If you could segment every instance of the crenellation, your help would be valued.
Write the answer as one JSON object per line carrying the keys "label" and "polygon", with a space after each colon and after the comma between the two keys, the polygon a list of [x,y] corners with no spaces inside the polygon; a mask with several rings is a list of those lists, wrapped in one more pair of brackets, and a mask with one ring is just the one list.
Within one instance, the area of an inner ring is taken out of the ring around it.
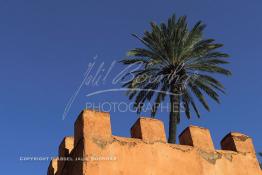
{"label": "crenellation", "polygon": [[55,175],[60,175],[62,174],[62,170],[66,161],[70,158],[70,154],[74,147],[74,137],[70,136],[66,136],[68,137],[64,137],[64,138],[60,144],[58,151],[59,153],[58,161],[57,165],[58,163],[57,174]]}
{"label": "crenellation", "polygon": [[224,137],[221,142],[221,148],[224,150],[229,150],[238,152],[243,153],[250,153],[255,154],[255,150],[253,144],[252,138],[243,134],[235,132],[231,132]]}
{"label": "crenellation", "polygon": [[158,141],[163,142],[167,142],[166,139],[165,131],[163,123],[159,120],[154,119],[150,118],[140,117],[131,128],[131,137],[141,139],[147,142],[154,142]]}
{"label": "crenellation", "polygon": [[56,175],[58,167],[58,158],[55,158],[51,160],[49,164],[48,169],[47,175]]}
{"label": "crenellation", "polygon": [[59,146],[58,153],[59,151],[59,157],[69,156],[70,152],[73,150],[74,146],[74,137],[72,136],[68,136],[64,137]]}
{"label": "crenellation", "polygon": [[254,153],[255,152],[251,137],[238,133],[229,133],[221,142],[222,150],[215,150],[212,138],[208,129],[196,126],[190,126],[183,131],[179,137],[180,144],[170,144],[166,142],[166,135],[163,122],[159,120],[150,118],[140,117],[131,128],[131,138],[121,137],[112,135],[110,119],[109,113],[88,110],[84,110],[80,114],[75,123],[74,127],[74,137],[65,137],[59,147],[59,156],[67,156],[78,161],[71,161],[62,163],[56,159],[51,161],[48,170],[48,175],[105,175],[149,175],[153,174],[158,175],[214,175],[262,175],[257,159]]}
{"label": "crenellation", "polygon": [[78,143],[80,139],[85,138],[97,138],[101,139],[110,140],[112,136],[111,126],[109,113],[96,111],[88,110],[83,110],[80,114],[75,123],[74,128],[74,136],[75,140],[74,141],[74,146]]}
{"label": "crenellation", "polygon": [[188,145],[208,151],[213,151],[215,150],[213,142],[211,136],[210,131],[206,128],[195,126],[192,125],[188,127],[179,135],[179,140],[181,145]]}

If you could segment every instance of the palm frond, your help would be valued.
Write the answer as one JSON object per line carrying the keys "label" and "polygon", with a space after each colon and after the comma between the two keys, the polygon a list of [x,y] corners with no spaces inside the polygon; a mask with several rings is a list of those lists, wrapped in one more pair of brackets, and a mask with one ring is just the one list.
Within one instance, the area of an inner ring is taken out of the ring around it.
{"label": "palm frond", "polygon": [[[190,29],[188,25],[186,16],[177,17],[173,15],[164,23],[157,24],[153,22],[150,23],[151,31],[145,31],[142,38],[135,34],[131,34],[142,43],[143,47],[131,49],[128,53],[127,58],[120,62],[125,65],[141,64],[140,69],[128,73],[122,79],[128,78],[128,75],[132,75],[132,79],[122,85],[130,90],[127,93],[130,99],[135,101],[134,107],[139,113],[145,103],[154,100],[154,104],[151,110],[151,116],[155,117],[160,103],[162,103],[168,92],[172,92],[171,87],[175,88],[178,92],[187,118],[191,118],[191,108],[198,117],[200,117],[200,113],[194,100],[196,99],[203,105],[206,110],[210,110],[209,106],[205,98],[207,96],[219,103],[220,101],[220,92],[225,94],[225,88],[221,82],[212,75],[217,74],[231,76],[231,71],[223,66],[229,63],[229,54],[218,51],[224,44],[217,43],[211,38],[204,38],[203,33],[206,26],[202,21],[199,21]],[[154,77],[156,81],[152,82],[150,77]]]}

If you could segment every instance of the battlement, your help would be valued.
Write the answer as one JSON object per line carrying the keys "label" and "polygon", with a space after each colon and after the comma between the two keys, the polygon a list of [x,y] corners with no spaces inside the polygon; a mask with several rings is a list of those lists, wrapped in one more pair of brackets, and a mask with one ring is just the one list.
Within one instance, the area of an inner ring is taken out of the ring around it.
{"label": "battlement", "polygon": [[221,150],[215,150],[209,129],[194,126],[190,126],[183,131],[179,136],[179,140],[180,144],[167,144],[166,135],[163,124],[160,120],[142,117],[138,119],[131,128],[131,138],[113,136],[112,133],[109,113],[88,110],[84,110],[80,114],[77,119],[74,126],[74,137],[65,137],[60,144],[58,158],[51,161],[48,170],[48,175],[143,175],[237,175],[262,175],[251,138],[241,133],[230,133],[223,138],[221,142]]}

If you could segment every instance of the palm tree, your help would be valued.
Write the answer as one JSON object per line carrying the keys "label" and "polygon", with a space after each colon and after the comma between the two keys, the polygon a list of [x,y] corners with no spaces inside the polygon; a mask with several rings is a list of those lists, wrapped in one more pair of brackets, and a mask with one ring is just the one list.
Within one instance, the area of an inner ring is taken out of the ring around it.
{"label": "palm tree", "polygon": [[127,96],[131,99],[135,99],[134,107],[140,114],[145,102],[150,102],[153,97],[155,99],[151,109],[151,117],[154,117],[161,103],[164,101],[167,94],[170,102],[169,133],[168,143],[176,143],[176,135],[177,125],[180,121],[180,114],[183,109],[188,120],[191,116],[191,110],[193,109],[198,117],[201,117],[194,98],[198,99],[205,109],[210,110],[208,103],[204,97],[204,93],[219,103],[219,95],[218,91],[224,93],[224,86],[216,79],[211,75],[220,74],[228,76],[232,74],[230,71],[220,66],[229,62],[225,59],[229,58],[229,54],[219,52],[216,50],[224,45],[215,43],[213,39],[203,39],[203,32],[205,26],[201,21],[197,22],[190,31],[186,20],[186,16],[179,17],[177,20],[174,14],[166,23],[157,24],[151,21],[151,31],[145,31],[142,38],[134,34],[132,35],[142,43],[144,47],[132,49],[128,52],[127,57],[120,62],[126,65],[140,65],[140,68],[127,74],[122,78],[127,79],[128,75],[133,76],[122,86],[128,88]]}

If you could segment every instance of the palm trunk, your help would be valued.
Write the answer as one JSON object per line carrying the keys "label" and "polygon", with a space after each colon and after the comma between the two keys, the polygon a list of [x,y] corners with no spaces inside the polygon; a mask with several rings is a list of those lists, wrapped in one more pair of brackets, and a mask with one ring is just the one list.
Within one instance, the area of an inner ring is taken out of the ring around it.
{"label": "palm trunk", "polygon": [[177,126],[178,122],[178,118],[180,114],[180,99],[178,95],[170,95],[170,109],[171,107],[170,111],[169,126],[169,135],[168,142],[171,143],[176,143]]}

